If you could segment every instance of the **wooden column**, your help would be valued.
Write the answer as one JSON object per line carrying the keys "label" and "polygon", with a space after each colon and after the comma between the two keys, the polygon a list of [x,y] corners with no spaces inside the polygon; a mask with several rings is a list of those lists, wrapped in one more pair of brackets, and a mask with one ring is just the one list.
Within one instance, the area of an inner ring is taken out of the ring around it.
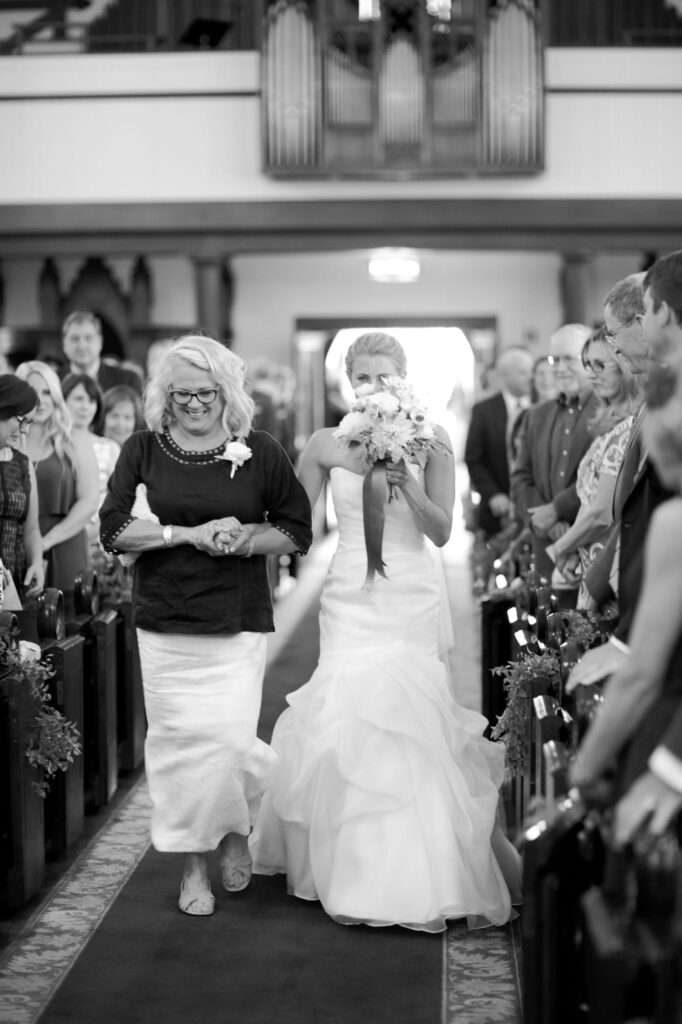
{"label": "wooden column", "polygon": [[593,272],[592,260],[589,255],[582,253],[566,253],[563,257],[563,263],[561,271],[561,290],[563,309],[563,323],[588,323],[589,298],[591,291]]}
{"label": "wooden column", "polygon": [[205,331],[218,340],[223,341],[229,340],[225,335],[227,326],[224,321],[226,305],[226,284],[229,278],[225,270],[225,257],[221,255],[204,255],[194,256],[197,317],[197,327]]}

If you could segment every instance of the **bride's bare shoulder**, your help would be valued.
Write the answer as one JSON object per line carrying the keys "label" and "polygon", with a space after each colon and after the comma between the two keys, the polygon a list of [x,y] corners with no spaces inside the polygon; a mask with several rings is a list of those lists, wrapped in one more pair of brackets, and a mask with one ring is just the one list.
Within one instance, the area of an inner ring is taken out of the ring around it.
{"label": "bride's bare shoulder", "polygon": [[336,427],[326,427],[318,430],[311,436],[306,448],[307,457],[315,461],[327,470],[335,466],[345,465],[348,460],[348,454],[334,435]]}
{"label": "bride's bare shoulder", "polygon": [[334,436],[334,428],[328,427],[318,429],[312,434],[306,446],[306,450],[308,454],[314,457],[319,461],[324,462],[328,460],[330,453],[338,449],[338,443]]}

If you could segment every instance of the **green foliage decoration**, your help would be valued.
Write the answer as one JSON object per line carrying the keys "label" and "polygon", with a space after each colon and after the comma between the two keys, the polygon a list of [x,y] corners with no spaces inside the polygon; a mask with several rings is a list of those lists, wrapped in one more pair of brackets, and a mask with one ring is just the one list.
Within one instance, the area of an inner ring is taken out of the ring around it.
{"label": "green foliage decoration", "polygon": [[547,679],[552,689],[558,694],[560,682],[560,671],[559,658],[556,651],[548,650],[541,653],[525,652],[518,659],[492,669],[493,673],[502,677],[507,703],[504,711],[491,731],[492,739],[504,741],[506,749],[506,762],[511,775],[515,777],[523,773],[528,761],[531,711],[530,705],[533,681],[542,678]]}
{"label": "green foliage decoration", "polygon": [[42,780],[31,784],[40,797],[45,797],[50,788],[50,781],[58,771],[66,771],[81,752],[80,735],[75,724],[69,721],[52,705],[47,681],[54,675],[54,669],[37,662],[23,660],[18,650],[11,645],[5,637],[0,636],[0,691],[6,699],[26,689],[34,701],[36,709],[32,729],[25,753],[29,763],[42,769]]}

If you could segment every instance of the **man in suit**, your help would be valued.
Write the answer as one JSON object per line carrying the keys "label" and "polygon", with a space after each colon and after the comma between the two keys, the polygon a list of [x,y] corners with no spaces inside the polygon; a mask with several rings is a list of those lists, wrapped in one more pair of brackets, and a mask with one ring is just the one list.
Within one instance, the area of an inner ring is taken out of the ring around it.
{"label": "man in suit", "polygon": [[133,371],[105,362],[101,360],[102,340],[101,322],[96,315],[88,311],[74,311],[65,320],[62,329],[62,345],[67,363],[63,374],[74,373],[86,374],[96,380],[103,393],[114,386],[123,385],[132,388],[137,394],[141,394],[142,388],[140,377]]}
{"label": "man in suit", "polygon": [[[605,678],[617,670],[628,655],[627,643],[642,584],[644,543],[651,515],[660,503],[671,496],[661,481],[644,445],[642,429],[645,413],[644,404],[635,418],[617,481],[614,498],[614,526],[601,552],[591,567],[585,583],[597,607],[618,595],[619,622],[609,642],[587,652],[573,670],[569,680],[569,690],[580,684],[587,685]],[[605,322],[617,358],[626,360],[631,370],[648,378],[652,365],[650,337],[643,332],[645,275],[641,273],[629,276],[617,284],[606,297],[604,309]]]}
{"label": "man in suit", "polygon": [[591,441],[588,425],[596,410],[597,400],[592,391],[581,359],[582,349],[592,333],[590,328],[581,324],[567,324],[558,329],[550,338],[550,352],[559,394],[556,400],[552,399],[530,409],[526,415],[520,434],[518,452],[511,474],[512,499],[521,518],[532,529],[535,564],[538,571],[549,580],[553,571],[553,564],[545,550],[547,544],[561,536],[576,517],[580,504],[576,491],[576,478],[578,466]]}
{"label": "man in suit", "polygon": [[501,353],[495,364],[495,373],[500,385],[500,391],[473,406],[465,448],[465,460],[468,470],[472,489],[479,494],[478,525],[487,538],[499,532],[512,511],[510,492],[510,442],[512,429],[519,414],[529,406],[533,364],[531,354],[525,348],[511,347]]}

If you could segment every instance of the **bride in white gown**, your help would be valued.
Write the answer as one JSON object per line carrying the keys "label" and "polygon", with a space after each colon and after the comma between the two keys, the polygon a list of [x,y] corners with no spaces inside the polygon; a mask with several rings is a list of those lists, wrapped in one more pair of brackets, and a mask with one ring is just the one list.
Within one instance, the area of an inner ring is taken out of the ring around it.
{"label": "bride in white gown", "polygon": [[[290,707],[278,719],[271,742],[279,757],[274,784],[265,795],[251,842],[255,873],[286,873],[289,893],[304,899],[319,900],[330,917],[344,924],[398,925],[433,932],[445,929],[448,919],[468,917],[470,926],[501,925],[509,919],[520,888],[519,857],[495,821],[504,765],[504,748],[483,738],[486,719],[457,705],[450,692],[447,670],[438,653],[440,590],[426,536],[441,547],[450,535],[454,497],[454,463],[445,431],[440,436],[448,451],[431,455],[424,473],[413,473],[404,463],[389,465],[389,480],[400,494],[387,505],[382,549],[388,579],[377,577],[371,590],[362,589],[367,562],[363,526],[363,466],[353,453],[326,428],[313,435],[301,461],[300,477],[314,506],[328,476],[339,526],[339,544],[324,585],[320,618],[320,660],[311,680],[286,698]],[[390,335],[374,334],[361,336],[350,349],[346,364],[353,387],[369,383],[380,389],[382,376],[406,373],[404,351]]]}

